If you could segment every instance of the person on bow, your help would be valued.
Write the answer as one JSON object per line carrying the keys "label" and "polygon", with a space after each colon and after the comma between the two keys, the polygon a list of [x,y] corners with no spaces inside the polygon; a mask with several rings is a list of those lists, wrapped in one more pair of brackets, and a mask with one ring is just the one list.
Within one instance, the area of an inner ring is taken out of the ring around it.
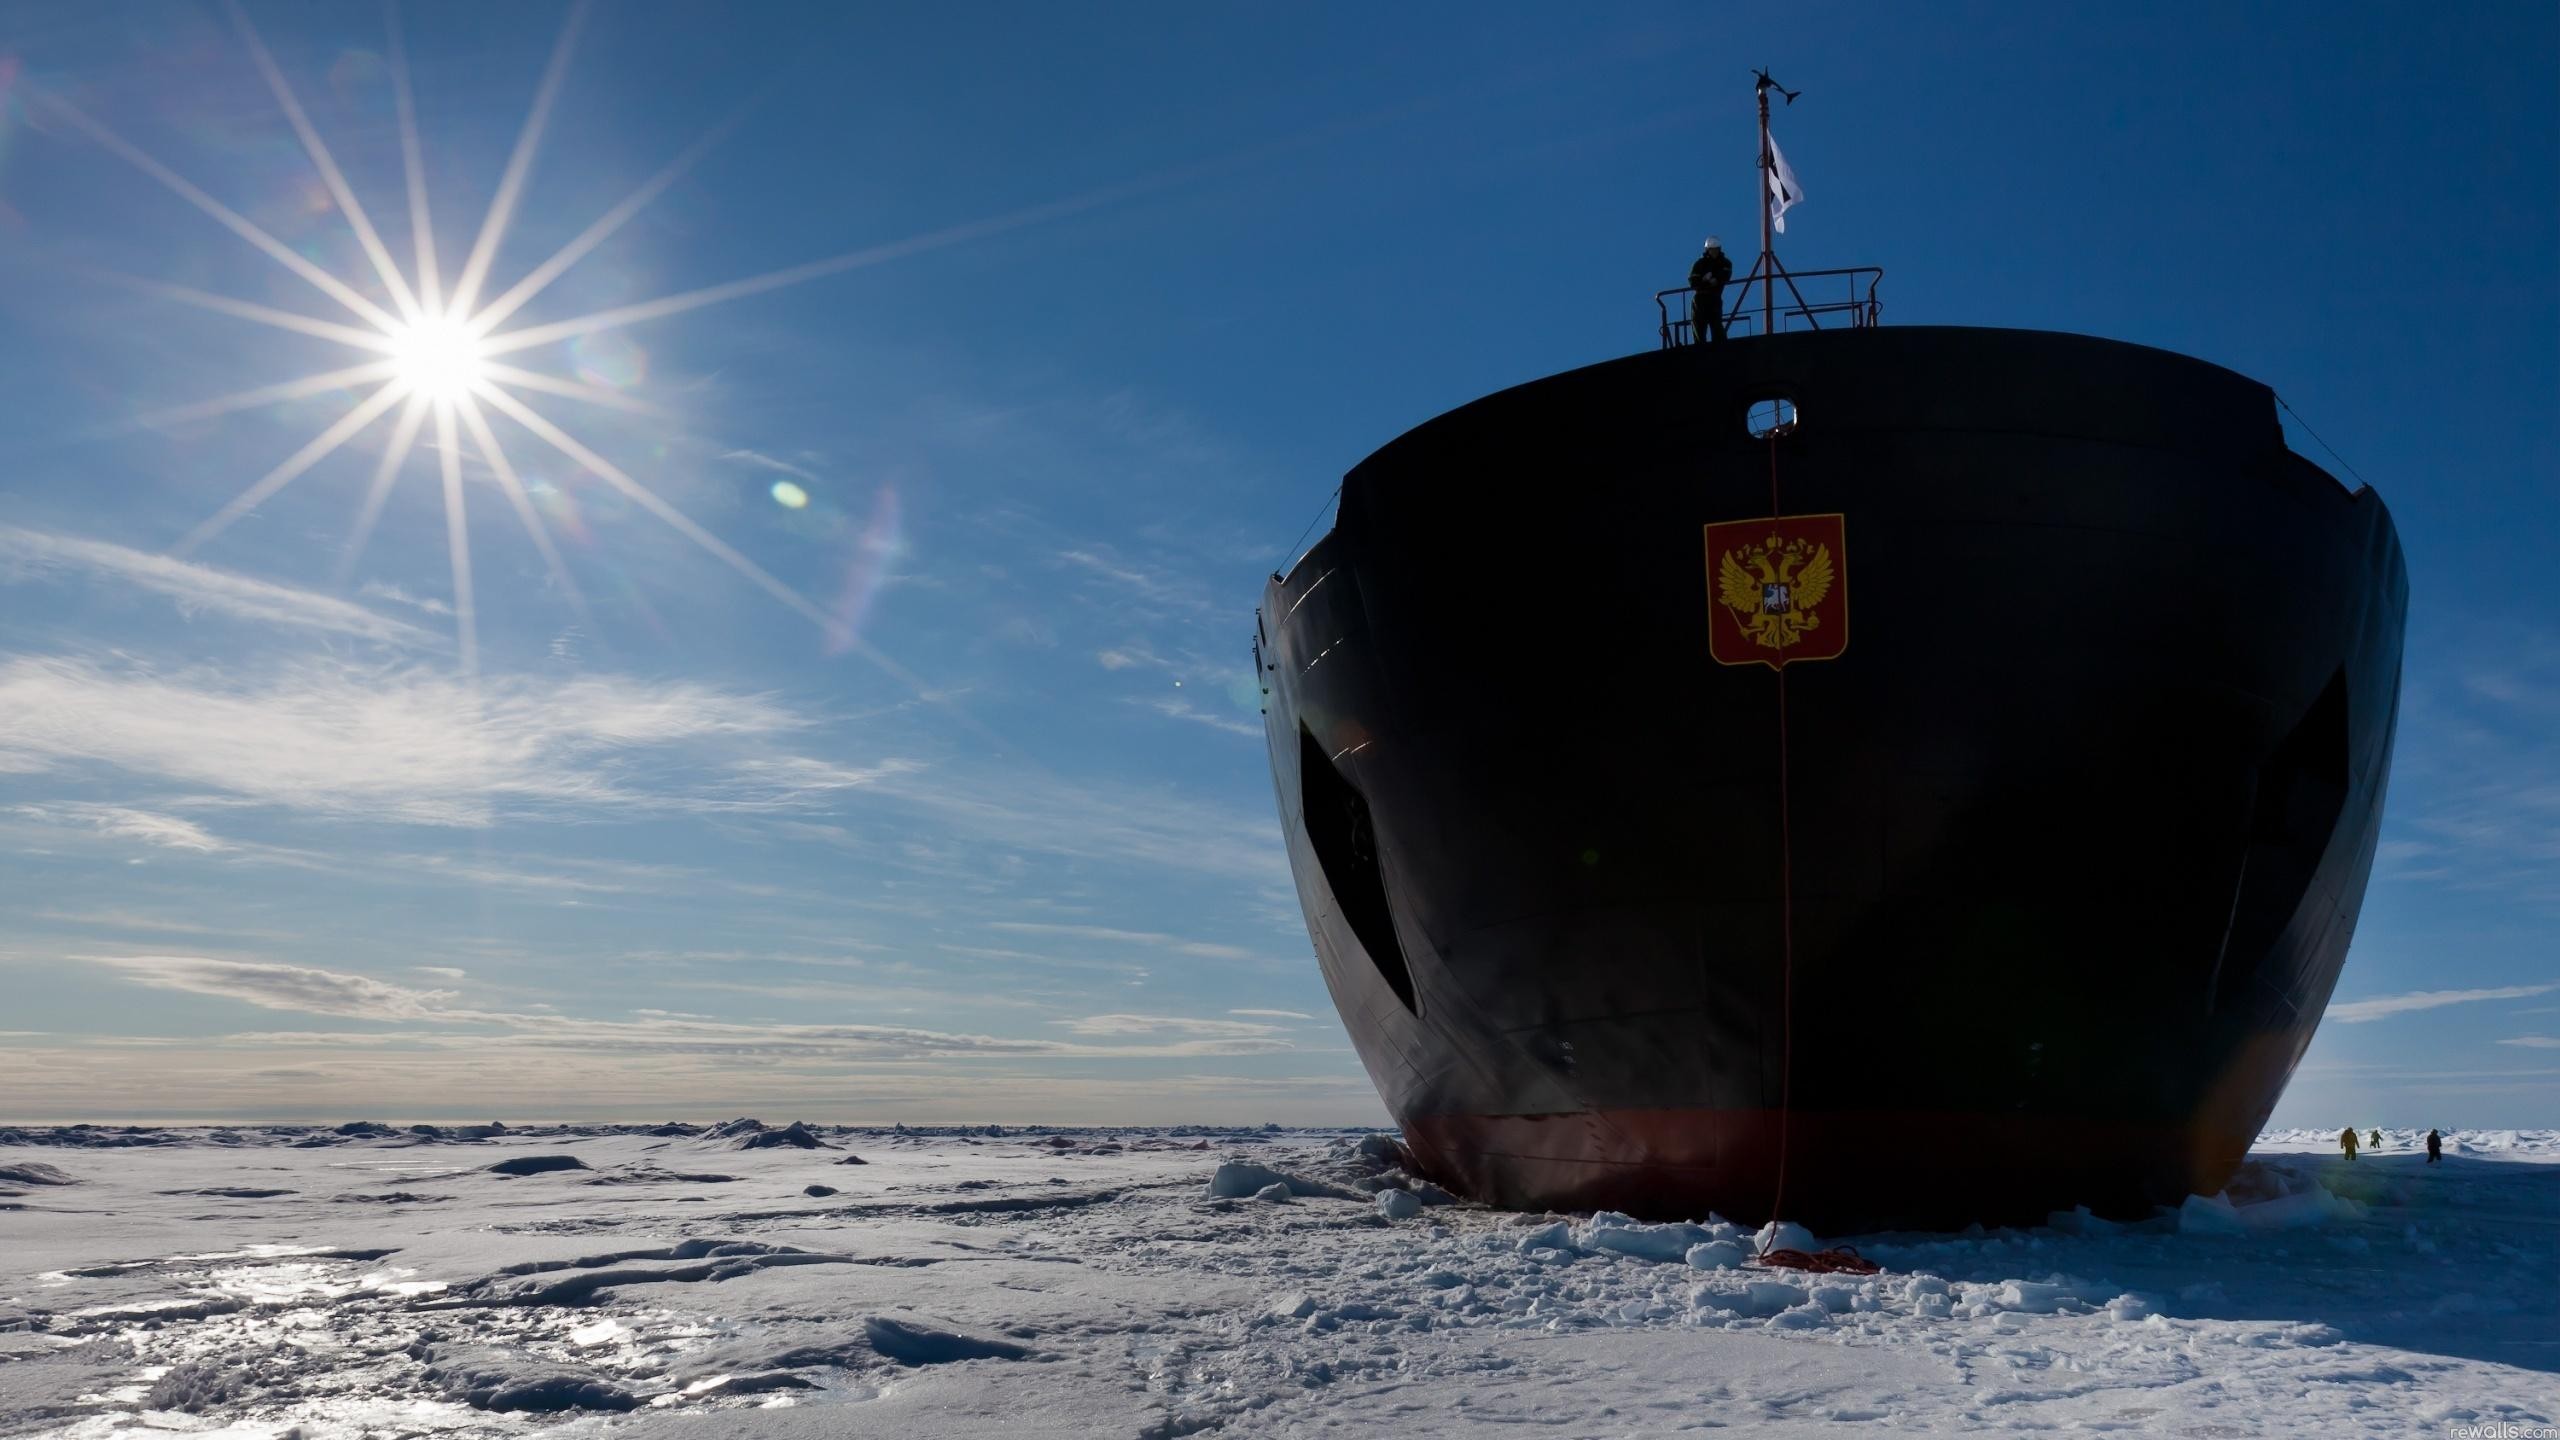
{"label": "person on bow", "polygon": [[1704,343],[1710,339],[1721,343],[1727,336],[1723,294],[1732,274],[1732,263],[1721,247],[1719,238],[1711,235],[1706,240],[1702,253],[1692,267],[1688,280],[1693,294],[1691,323],[1693,343]]}

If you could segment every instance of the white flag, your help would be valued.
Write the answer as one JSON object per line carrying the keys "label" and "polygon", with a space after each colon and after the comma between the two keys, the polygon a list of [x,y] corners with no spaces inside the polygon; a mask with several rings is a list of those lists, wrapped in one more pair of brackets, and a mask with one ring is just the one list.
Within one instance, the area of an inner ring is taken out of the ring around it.
{"label": "white flag", "polygon": [[1774,230],[1781,234],[1785,233],[1785,212],[1805,198],[1795,175],[1772,135],[1768,140],[1772,165],[1768,176],[1770,212]]}

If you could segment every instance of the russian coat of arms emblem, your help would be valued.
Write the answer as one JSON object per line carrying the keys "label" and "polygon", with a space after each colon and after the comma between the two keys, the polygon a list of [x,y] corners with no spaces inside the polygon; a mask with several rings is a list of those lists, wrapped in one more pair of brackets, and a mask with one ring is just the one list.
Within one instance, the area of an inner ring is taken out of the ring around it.
{"label": "russian coat of arms emblem", "polygon": [[1794,661],[1832,659],[1845,651],[1848,637],[1845,524],[1842,514],[1786,516],[1712,523],[1704,527],[1709,584],[1712,657],[1724,664],[1766,664],[1775,669]]}

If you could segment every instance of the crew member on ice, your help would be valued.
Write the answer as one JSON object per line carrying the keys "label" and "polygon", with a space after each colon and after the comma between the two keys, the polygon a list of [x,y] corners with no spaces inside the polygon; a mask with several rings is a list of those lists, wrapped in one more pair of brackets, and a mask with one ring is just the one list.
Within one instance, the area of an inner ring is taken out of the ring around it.
{"label": "crew member on ice", "polygon": [[2370,1131],[2367,1144],[2372,1148],[2380,1148],[2383,1143],[2381,1133],[2377,1127]]}
{"label": "crew member on ice", "polygon": [[2340,1133],[2340,1142],[2346,1159],[2352,1161],[2357,1158],[2358,1144],[2358,1136],[2351,1126]]}
{"label": "crew member on ice", "polygon": [[1689,282],[1693,295],[1691,322],[1693,343],[1704,343],[1710,339],[1720,342],[1727,338],[1723,292],[1732,275],[1732,264],[1721,247],[1719,237],[1708,236],[1703,251],[1690,272]]}
{"label": "crew member on ice", "polygon": [[2438,1163],[2441,1158],[2442,1136],[2432,1127],[2425,1138],[2428,1159],[2427,1163],[2432,1164]]}

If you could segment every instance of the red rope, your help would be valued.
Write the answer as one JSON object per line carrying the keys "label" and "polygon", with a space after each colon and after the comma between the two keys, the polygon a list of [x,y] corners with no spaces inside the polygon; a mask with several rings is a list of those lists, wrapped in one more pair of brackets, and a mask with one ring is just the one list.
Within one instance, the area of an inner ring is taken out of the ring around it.
{"label": "red rope", "polygon": [[1767,436],[1769,445],[1771,513],[1773,519],[1781,514],[1779,495],[1777,459],[1777,443],[1779,432],[1773,416],[1772,426]]}
{"label": "red rope", "polygon": [[[1772,1228],[1782,1214],[1791,1126],[1792,1043],[1792,855],[1787,678],[1781,665],[1776,678],[1781,840],[1782,1031],[1782,1081],[1778,1159],[1771,1211]],[[1773,427],[1769,435],[1770,490],[1772,519],[1781,514],[1777,459],[1777,430]],[[1767,1264],[1772,1254],[1801,1255],[1792,1251],[1764,1251],[1760,1259]]]}
{"label": "red rope", "polygon": [[1777,676],[1778,726],[1778,757],[1780,792],[1781,853],[1782,1021],[1782,1054],[1779,1150],[1771,1220],[1782,1218],[1791,1125],[1792,1057],[1792,846],[1786,675],[1782,667]]}

